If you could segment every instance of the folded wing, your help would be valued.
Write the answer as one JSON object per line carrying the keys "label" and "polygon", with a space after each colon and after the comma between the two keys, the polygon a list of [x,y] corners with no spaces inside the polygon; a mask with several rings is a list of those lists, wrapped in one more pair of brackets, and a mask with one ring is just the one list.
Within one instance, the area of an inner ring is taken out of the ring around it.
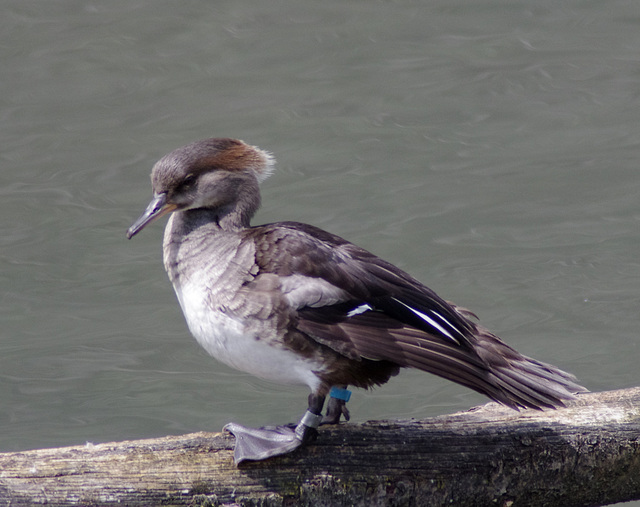
{"label": "folded wing", "polygon": [[564,400],[574,398],[572,393],[586,390],[575,382],[574,377],[553,366],[523,356],[494,335],[471,320],[472,314],[445,301],[427,287],[398,268],[341,238],[308,225],[288,222],[262,228],[257,245],[256,260],[261,272],[278,274],[281,278],[296,277],[295,289],[286,293],[291,306],[297,309],[296,328],[315,340],[355,361],[368,360],[392,362],[401,367],[411,367],[432,373],[471,388],[507,406],[538,408],[562,406]]}

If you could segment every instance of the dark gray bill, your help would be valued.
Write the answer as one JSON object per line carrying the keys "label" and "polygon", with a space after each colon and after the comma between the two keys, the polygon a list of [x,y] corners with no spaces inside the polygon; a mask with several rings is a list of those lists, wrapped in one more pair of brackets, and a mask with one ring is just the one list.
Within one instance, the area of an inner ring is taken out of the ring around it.
{"label": "dark gray bill", "polygon": [[167,204],[167,193],[162,193],[160,194],[156,194],[151,202],[150,202],[145,211],[130,227],[127,232],[127,238],[130,239],[151,222],[160,217],[175,210],[178,207],[174,204]]}

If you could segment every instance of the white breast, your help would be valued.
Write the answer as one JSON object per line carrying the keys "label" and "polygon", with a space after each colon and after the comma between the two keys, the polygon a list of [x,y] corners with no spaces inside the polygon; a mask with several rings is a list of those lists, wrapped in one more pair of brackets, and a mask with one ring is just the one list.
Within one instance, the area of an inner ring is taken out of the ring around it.
{"label": "white breast", "polygon": [[307,384],[312,391],[318,388],[320,381],[313,371],[321,371],[321,365],[309,360],[302,358],[278,345],[271,345],[260,337],[246,331],[246,327],[234,317],[212,308],[206,302],[207,291],[194,282],[174,287],[190,330],[198,342],[207,352],[220,361],[234,368],[274,382],[289,384]]}

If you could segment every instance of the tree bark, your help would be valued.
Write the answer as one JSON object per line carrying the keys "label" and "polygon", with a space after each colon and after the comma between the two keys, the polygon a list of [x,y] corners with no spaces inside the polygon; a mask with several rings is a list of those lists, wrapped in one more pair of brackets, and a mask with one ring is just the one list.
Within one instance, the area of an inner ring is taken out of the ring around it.
{"label": "tree bark", "polygon": [[217,433],[198,433],[153,439],[0,454],[0,506],[126,505],[131,506],[170,505],[240,505],[273,506],[299,505],[412,506],[448,505],[465,506],[591,506],[640,499],[640,387],[617,391],[583,394],[566,408],[541,412],[530,410],[518,412],[491,403],[468,411],[424,420],[382,421],[321,427],[317,443],[284,456],[234,467],[232,435]]}

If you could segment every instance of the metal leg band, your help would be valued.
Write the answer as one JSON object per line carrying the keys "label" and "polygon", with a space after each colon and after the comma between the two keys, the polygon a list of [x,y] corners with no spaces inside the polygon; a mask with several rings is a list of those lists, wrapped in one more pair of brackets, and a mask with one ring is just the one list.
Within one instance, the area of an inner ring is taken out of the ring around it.
{"label": "metal leg band", "polygon": [[322,415],[315,414],[307,410],[296,427],[295,432],[296,438],[302,441],[305,432],[308,427],[314,429],[318,428],[322,419]]}

